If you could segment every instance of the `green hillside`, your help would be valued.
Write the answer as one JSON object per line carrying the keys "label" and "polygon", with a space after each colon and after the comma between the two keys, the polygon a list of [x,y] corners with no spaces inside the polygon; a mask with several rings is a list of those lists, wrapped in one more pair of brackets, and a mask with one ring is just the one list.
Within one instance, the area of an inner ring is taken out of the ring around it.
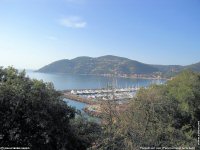
{"label": "green hillside", "polygon": [[158,69],[150,65],[146,64],[136,61],[121,57],[120,57],[108,55],[107,56],[97,57],[98,58],[86,57],[78,57],[74,59],[68,60],[66,59],[57,61],[45,66],[38,70],[39,72],[54,73],[63,73],[82,74],[114,74],[112,73],[121,74],[147,74],[159,71]]}
{"label": "green hillside", "polygon": [[95,58],[83,56],[84,57],[78,57],[70,60],[66,59],[61,60],[54,62],[39,69],[38,72],[51,73],[59,73],[80,74],[128,74],[126,75],[133,74],[152,74],[156,72],[161,72],[165,77],[169,77],[172,76],[185,69],[190,69],[194,71],[200,71],[200,62],[198,63],[186,66],[174,65],[156,65],[146,64],[133,60],[126,58],[109,55],[105,55],[107,56],[103,56]]}
{"label": "green hillside", "polygon": [[194,71],[200,72],[200,62],[198,62],[198,63],[186,66],[185,68],[188,69],[190,69]]}

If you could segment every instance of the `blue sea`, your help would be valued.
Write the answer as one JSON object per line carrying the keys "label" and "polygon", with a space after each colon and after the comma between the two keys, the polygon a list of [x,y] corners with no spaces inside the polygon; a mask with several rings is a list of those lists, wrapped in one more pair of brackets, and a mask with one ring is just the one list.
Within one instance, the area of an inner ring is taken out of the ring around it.
{"label": "blue sea", "polygon": [[[51,73],[41,73],[28,70],[29,71],[26,71],[27,76],[28,76],[33,79],[43,80],[45,82],[51,82],[53,83],[56,90],[60,90],[77,89],[90,89],[105,88],[110,84],[114,84],[117,88],[136,87],[144,87],[148,86],[153,83],[162,83],[166,81],[164,80],[160,80],[140,79],[120,78],[119,77],[115,78],[111,77],[92,75],[78,75]],[[69,104],[77,109],[82,111],[82,110],[86,105],[86,104],[67,99],[63,99]]]}

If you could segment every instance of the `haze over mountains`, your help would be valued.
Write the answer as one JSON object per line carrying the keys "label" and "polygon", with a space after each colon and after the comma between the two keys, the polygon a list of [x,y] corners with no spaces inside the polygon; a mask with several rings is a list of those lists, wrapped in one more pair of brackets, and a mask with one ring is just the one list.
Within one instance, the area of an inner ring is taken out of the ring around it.
{"label": "haze over mountains", "polygon": [[59,73],[80,74],[128,74],[126,75],[133,74],[152,74],[156,72],[160,72],[164,73],[171,72],[178,72],[184,69],[190,69],[196,71],[200,71],[200,62],[198,63],[186,66],[174,65],[154,65],[142,63],[137,61],[126,58],[115,56],[110,55],[106,55],[106,56],[97,57],[95,58],[83,56],[84,57],[78,57],[70,60],[66,59],[56,61],[39,69],[38,72],[49,73]]}

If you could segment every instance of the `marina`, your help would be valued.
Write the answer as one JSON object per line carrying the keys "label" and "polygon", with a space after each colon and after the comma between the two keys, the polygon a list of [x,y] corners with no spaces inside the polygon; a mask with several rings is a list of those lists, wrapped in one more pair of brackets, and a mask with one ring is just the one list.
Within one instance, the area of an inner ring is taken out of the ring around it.
{"label": "marina", "polygon": [[[141,79],[119,78],[114,78],[115,80],[111,77],[104,76],[86,75],[77,75],[49,73],[41,73],[32,71],[28,71],[27,74],[30,78],[35,79],[42,80],[45,82],[52,82],[55,89],[62,92],[64,101],[66,98],[70,101],[69,105],[72,106],[81,111],[83,110],[89,114],[93,114],[93,116],[97,116],[101,110],[99,108],[101,102],[106,102],[106,100],[111,100],[109,101],[115,100],[115,102],[119,104],[120,108],[121,108],[128,103],[130,99],[134,98],[136,93],[141,87],[145,88],[152,84],[162,83],[166,80],[153,80]],[[80,104],[85,107],[79,107],[79,103]]]}
{"label": "marina", "polygon": [[102,109],[101,105],[104,103],[107,103],[108,101],[113,102],[116,104],[118,111],[125,110],[126,107],[130,99],[134,98],[134,97],[136,93],[140,88],[138,87],[120,88],[116,88],[108,87],[110,88],[94,89],[76,89],[66,90],[62,91],[65,99],[68,99],[83,103],[84,105],[85,103],[84,108],[82,108],[83,111],[89,115],[95,117],[101,118],[102,112],[103,112]]}
{"label": "marina", "polygon": [[107,100],[115,100],[119,102],[119,104],[125,101],[134,97],[137,90],[141,89],[137,87],[133,87],[131,88],[119,88],[121,89],[114,88],[110,88],[104,89],[106,88],[100,89],[92,89],[72,90],[68,90],[64,91],[64,97],[70,99],[76,100],[77,101],[84,102],[88,104],[94,104],[100,102],[98,101]]}

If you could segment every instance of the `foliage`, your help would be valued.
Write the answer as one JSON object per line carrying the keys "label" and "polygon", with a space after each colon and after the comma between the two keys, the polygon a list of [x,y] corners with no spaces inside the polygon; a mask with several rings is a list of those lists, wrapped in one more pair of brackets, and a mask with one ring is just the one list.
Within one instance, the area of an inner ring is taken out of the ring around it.
{"label": "foliage", "polygon": [[[200,118],[200,75],[196,73],[188,71],[185,71],[164,85],[153,85],[146,89],[140,89],[135,98],[131,101],[130,101],[128,109],[116,117],[118,118],[117,122],[112,124],[114,130],[112,133],[112,145],[107,145],[103,143],[99,149],[124,149],[129,150],[136,149],[140,149],[140,147],[180,147],[178,146],[187,147],[197,147],[197,123]],[[104,138],[108,138],[104,133]]]}
{"label": "foliage", "polygon": [[93,122],[89,122],[81,116],[75,118],[76,111],[64,103],[59,92],[55,91],[52,84],[36,80],[32,80],[25,76],[25,72],[19,72],[12,68],[0,69],[0,145],[7,147],[16,146],[29,147],[32,149],[63,149],[74,150],[79,149],[83,150],[89,148],[89,149],[116,150],[135,150],[141,147],[175,147],[173,146],[192,147],[197,146],[197,123],[200,119],[200,74],[189,71],[185,71],[163,85],[153,85],[148,88],[139,90],[135,98],[129,102],[126,111],[121,112],[117,109],[115,101],[106,101],[102,104],[103,118],[103,122],[101,126]]}
{"label": "foliage", "polygon": [[112,94],[113,98],[112,100],[102,101],[101,104],[101,109],[103,113],[101,115],[102,121],[102,125],[103,131],[101,132],[102,134],[99,140],[100,145],[99,143],[98,147],[100,149],[106,149],[108,150],[117,148],[116,140],[114,135],[115,135],[117,123],[118,117],[117,119],[118,113],[116,103],[114,99],[114,93]]}
{"label": "foliage", "polygon": [[[79,136],[80,131],[71,124],[71,120],[73,120],[75,116],[75,110],[62,101],[60,93],[54,90],[52,83],[45,83],[41,81],[36,80],[32,80],[25,76],[25,72],[19,72],[13,68],[10,67],[5,69],[0,68],[0,131],[0,147],[29,147],[32,149],[46,149],[50,150],[63,149],[73,150],[80,149],[85,149],[91,145],[87,138],[86,140]],[[79,126],[84,126],[84,124],[79,124]]]}
{"label": "foliage", "polygon": [[101,125],[97,123],[94,121],[88,121],[88,118],[86,118],[82,116],[77,116],[75,119],[71,120],[71,124],[75,130],[75,131],[79,138],[83,140],[85,145],[85,147],[91,148],[89,147],[95,147],[98,143],[97,144],[98,139],[102,138],[100,137],[102,132],[102,130]]}
{"label": "foliage", "polygon": [[177,103],[177,106],[175,110],[176,112],[173,116],[174,119],[172,123],[172,127],[179,130],[183,133],[186,138],[188,143],[193,141],[194,145],[197,143],[197,136],[198,130],[197,123],[200,119],[200,74],[195,73],[187,70],[187,71],[182,72],[178,77],[173,79],[172,81],[168,82],[167,89],[168,87],[168,95],[171,99]]}

